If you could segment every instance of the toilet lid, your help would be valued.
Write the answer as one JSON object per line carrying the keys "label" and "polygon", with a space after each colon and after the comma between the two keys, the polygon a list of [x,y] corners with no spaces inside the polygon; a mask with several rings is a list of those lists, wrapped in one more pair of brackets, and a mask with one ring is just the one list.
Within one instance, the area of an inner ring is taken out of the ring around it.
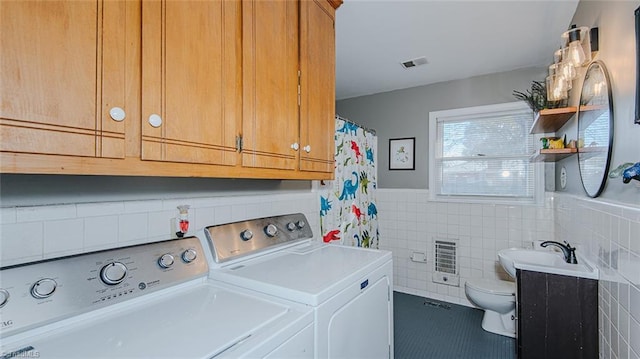
{"label": "toilet lid", "polygon": [[496,295],[511,296],[515,295],[516,286],[514,282],[505,281],[501,280],[477,279],[470,279],[472,280],[467,280],[465,285],[473,289],[478,291]]}

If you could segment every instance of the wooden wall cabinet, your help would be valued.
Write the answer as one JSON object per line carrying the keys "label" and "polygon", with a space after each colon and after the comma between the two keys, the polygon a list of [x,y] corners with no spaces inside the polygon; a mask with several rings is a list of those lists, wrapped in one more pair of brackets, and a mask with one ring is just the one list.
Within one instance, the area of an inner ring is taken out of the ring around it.
{"label": "wooden wall cabinet", "polygon": [[[334,14],[340,0],[280,1],[234,0],[212,1],[61,1],[0,2],[2,21],[0,44],[3,50],[0,117],[0,173],[29,173],[295,179],[330,179],[333,175],[333,144],[335,73]],[[113,121],[110,111],[115,107],[122,108],[126,114],[124,121]]]}
{"label": "wooden wall cabinet", "polygon": [[300,133],[300,169],[304,171],[311,171],[333,173],[335,148],[333,138],[335,131],[335,60],[335,27],[335,9],[325,0],[301,1],[300,17],[301,55],[300,66],[301,70]]}
{"label": "wooden wall cabinet", "polygon": [[125,154],[125,122],[113,120],[109,111],[116,106],[127,112],[125,97],[125,33],[121,23],[125,16],[125,1],[0,1],[0,46],[2,53],[0,64],[0,151],[4,152],[67,155],[73,156],[123,158]]}
{"label": "wooden wall cabinet", "polygon": [[241,57],[240,41],[241,27],[241,5],[239,1],[226,0],[222,1],[143,1],[142,6],[142,146],[141,159],[147,160],[226,165],[235,166],[237,157],[236,142],[241,114],[241,85],[240,81]]}
{"label": "wooden wall cabinet", "polygon": [[296,166],[298,135],[298,54],[299,50],[298,17],[299,2],[290,0],[280,1],[247,0],[242,2],[243,10],[243,87],[242,166],[294,170]]}
{"label": "wooden wall cabinet", "polygon": [[335,128],[335,10],[326,0],[284,1],[269,1],[251,0],[243,2],[243,69],[244,73],[242,165],[248,167],[269,168],[334,173],[334,144],[332,140]]}
{"label": "wooden wall cabinet", "polygon": [[598,280],[523,270],[518,269],[516,273],[517,281],[517,351],[519,359],[556,358],[561,359],[582,358],[580,359],[598,358]]}

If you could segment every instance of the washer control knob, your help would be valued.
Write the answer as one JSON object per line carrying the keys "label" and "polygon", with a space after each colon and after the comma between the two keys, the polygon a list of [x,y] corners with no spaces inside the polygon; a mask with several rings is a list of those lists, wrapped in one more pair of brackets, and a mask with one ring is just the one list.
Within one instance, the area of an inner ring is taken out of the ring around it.
{"label": "washer control knob", "polygon": [[278,232],[278,231],[277,227],[273,224],[270,224],[265,227],[265,233],[270,237],[275,237]]}
{"label": "washer control knob", "polygon": [[10,296],[8,291],[4,289],[0,289],[0,308],[4,307],[8,301]]}
{"label": "washer control knob", "polygon": [[296,225],[292,222],[290,222],[286,224],[286,228],[290,231],[292,231],[296,229]]}
{"label": "washer control knob", "polygon": [[31,288],[31,294],[34,298],[38,299],[42,299],[50,297],[56,290],[57,284],[54,279],[48,278],[44,278],[46,279],[41,279],[36,282]]}
{"label": "washer control knob", "polygon": [[174,256],[170,254],[166,253],[167,254],[163,254],[158,260],[158,264],[163,268],[170,268],[174,263]]}
{"label": "washer control knob", "polygon": [[194,261],[197,257],[197,253],[195,249],[191,248],[186,250],[182,253],[182,260],[186,263],[190,263]]}
{"label": "washer control knob", "polygon": [[103,282],[108,285],[116,285],[122,282],[126,278],[127,272],[127,267],[123,263],[119,262],[112,262],[102,267],[100,274],[100,277]]}
{"label": "washer control knob", "polygon": [[242,231],[240,235],[242,239],[242,240],[247,241],[253,238],[253,232],[247,229],[247,230]]}
{"label": "washer control knob", "polygon": [[300,229],[304,228],[306,225],[306,223],[302,220],[298,220],[300,221],[296,222],[296,226]]}

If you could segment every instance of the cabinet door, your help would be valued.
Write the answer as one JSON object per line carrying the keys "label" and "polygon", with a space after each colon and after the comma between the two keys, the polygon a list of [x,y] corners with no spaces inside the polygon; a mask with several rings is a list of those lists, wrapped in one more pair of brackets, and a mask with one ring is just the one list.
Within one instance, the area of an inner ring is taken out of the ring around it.
{"label": "cabinet door", "polygon": [[124,122],[113,120],[109,114],[111,107],[124,108],[125,88],[125,23],[125,1],[70,1],[0,1],[0,46],[2,53],[0,64],[0,151],[20,153],[53,154],[76,156],[124,158]]}
{"label": "cabinet door", "polygon": [[209,1],[185,1],[143,1],[142,6],[143,26],[142,43],[142,160],[151,160],[211,164],[234,165],[237,161],[236,138],[241,110],[241,74],[239,69],[241,64],[241,17],[239,0]]}
{"label": "cabinet door", "polygon": [[333,172],[335,147],[333,139],[335,131],[335,36],[334,17],[335,11],[326,0],[301,1],[300,36],[301,56],[300,60],[301,72],[300,135],[301,148],[300,157],[300,169],[306,171]]}
{"label": "cabinet door", "polygon": [[243,2],[243,134],[242,166],[280,169],[296,169],[297,152],[293,147],[298,146],[298,2],[293,0],[277,1],[248,0]]}

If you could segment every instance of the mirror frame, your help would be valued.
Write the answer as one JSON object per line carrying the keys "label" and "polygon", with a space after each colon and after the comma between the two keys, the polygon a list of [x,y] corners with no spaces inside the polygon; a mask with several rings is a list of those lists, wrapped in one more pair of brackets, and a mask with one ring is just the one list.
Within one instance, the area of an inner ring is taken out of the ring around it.
{"label": "mirror frame", "polygon": [[597,191],[590,193],[586,187],[583,177],[583,168],[581,158],[581,154],[585,151],[580,151],[580,147],[578,146],[577,156],[581,182],[584,190],[587,195],[592,198],[598,197],[603,191],[605,186],[610,165],[613,145],[614,123],[614,113],[612,91],[610,78],[607,68],[601,60],[597,60],[590,63],[585,73],[581,90],[578,109],[577,138],[579,139],[581,128],[581,123],[584,125],[580,109],[582,106],[585,80],[592,68],[596,65],[602,70],[607,87],[606,97],[607,96],[609,116],[609,135],[606,162],[602,172],[602,176]]}

